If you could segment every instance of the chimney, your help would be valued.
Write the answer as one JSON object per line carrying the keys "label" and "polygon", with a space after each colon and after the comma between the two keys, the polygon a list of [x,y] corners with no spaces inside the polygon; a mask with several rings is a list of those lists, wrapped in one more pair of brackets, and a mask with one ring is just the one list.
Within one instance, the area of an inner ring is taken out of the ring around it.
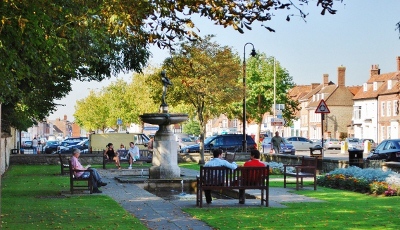
{"label": "chimney", "polygon": [[64,115],[64,121],[67,121],[67,115]]}
{"label": "chimney", "polygon": [[329,79],[329,75],[327,74],[323,74],[323,84],[324,86],[328,86]]}
{"label": "chimney", "polygon": [[345,86],[345,73],[346,67],[341,66],[339,67],[338,68],[338,86]]}
{"label": "chimney", "polygon": [[396,61],[397,59],[397,71],[400,71],[400,56],[397,56]]}
{"label": "chimney", "polygon": [[311,83],[311,90],[312,90],[316,88],[321,84],[317,83]]}
{"label": "chimney", "polygon": [[370,77],[374,76],[375,75],[379,75],[380,73],[379,65],[372,65],[371,68],[370,73]]}

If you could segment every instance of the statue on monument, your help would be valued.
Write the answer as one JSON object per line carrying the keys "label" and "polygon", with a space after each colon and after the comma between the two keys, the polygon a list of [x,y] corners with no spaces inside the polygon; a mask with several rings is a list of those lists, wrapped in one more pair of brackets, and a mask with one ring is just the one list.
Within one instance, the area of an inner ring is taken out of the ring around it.
{"label": "statue on monument", "polygon": [[164,69],[161,73],[161,78],[163,85],[162,103],[161,105],[164,106],[168,105],[167,104],[165,100],[167,89],[168,86],[172,85],[172,82],[168,79],[166,75],[166,71]]}

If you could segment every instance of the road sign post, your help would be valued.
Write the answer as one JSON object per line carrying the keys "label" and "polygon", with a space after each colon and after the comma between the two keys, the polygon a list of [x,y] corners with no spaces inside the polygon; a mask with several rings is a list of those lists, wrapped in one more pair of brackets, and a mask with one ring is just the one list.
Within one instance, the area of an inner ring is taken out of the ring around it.
{"label": "road sign post", "polygon": [[[330,111],[325,101],[322,99],[317,107],[315,111],[315,113],[320,113],[321,115],[321,145],[323,149],[324,145],[324,137],[323,139],[324,133],[323,126],[324,116],[325,114],[330,113]],[[322,157],[324,157],[324,150],[322,149]]]}

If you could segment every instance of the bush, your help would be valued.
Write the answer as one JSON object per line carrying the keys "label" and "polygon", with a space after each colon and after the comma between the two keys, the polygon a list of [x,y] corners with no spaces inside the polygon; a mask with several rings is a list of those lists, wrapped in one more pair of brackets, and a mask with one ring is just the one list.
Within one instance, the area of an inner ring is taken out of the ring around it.
{"label": "bush", "polygon": [[[270,174],[273,175],[278,175],[283,174],[284,168],[283,164],[282,163],[272,162],[265,162],[265,165],[270,167]],[[287,167],[287,171],[292,172],[294,171],[294,167]]]}
{"label": "bush", "polygon": [[388,196],[400,195],[400,174],[397,173],[390,170],[386,171],[379,169],[373,169],[371,168],[363,169],[353,166],[348,168],[344,168],[336,169],[327,174],[323,176],[319,176],[317,180],[317,184],[321,186],[327,187],[347,190],[359,192],[364,193],[369,193],[379,195],[384,194]]}

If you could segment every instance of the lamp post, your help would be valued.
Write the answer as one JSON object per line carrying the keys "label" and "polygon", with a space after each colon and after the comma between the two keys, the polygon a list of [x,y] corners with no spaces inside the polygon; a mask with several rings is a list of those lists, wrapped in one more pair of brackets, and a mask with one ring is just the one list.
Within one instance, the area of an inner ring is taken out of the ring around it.
{"label": "lamp post", "polygon": [[242,122],[243,128],[243,138],[242,142],[243,146],[242,151],[245,152],[247,151],[246,129],[246,61],[245,57],[246,53],[245,51],[246,49],[246,45],[251,45],[252,47],[251,55],[253,58],[256,54],[256,52],[253,44],[248,42],[244,45],[243,64],[243,118]]}

